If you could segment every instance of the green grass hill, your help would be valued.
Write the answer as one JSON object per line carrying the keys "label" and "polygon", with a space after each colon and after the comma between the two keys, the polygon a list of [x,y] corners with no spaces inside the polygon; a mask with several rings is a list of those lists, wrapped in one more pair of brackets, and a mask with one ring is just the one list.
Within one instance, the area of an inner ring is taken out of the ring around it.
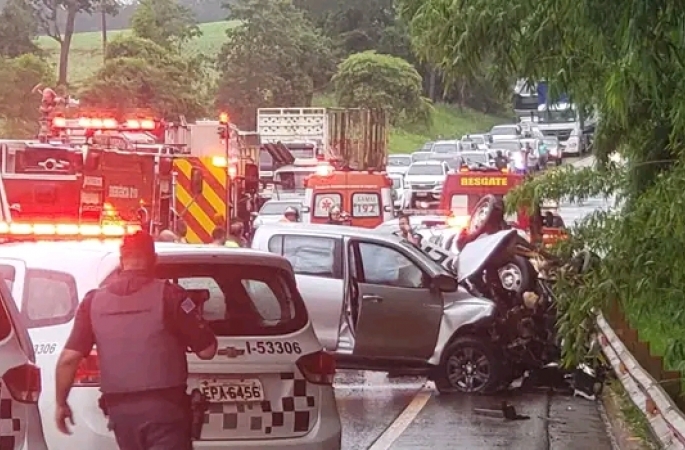
{"label": "green grass hill", "polygon": [[[495,124],[504,122],[505,119],[468,110],[462,110],[449,105],[436,105],[431,127],[421,130],[393,129],[390,136],[390,148],[392,152],[403,153],[416,151],[426,142],[441,137],[445,139],[459,137],[464,134],[487,130]],[[69,83],[74,86],[79,86],[101,66],[103,58],[101,34],[96,32],[75,33],[71,47],[69,69]],[[195,53],[202,53],[208,56],[216,56],[226,39],[225,31],[229,28],[237,25],[238,21],[223,21],[221,22],[205,23],[200,25],[203,35],[188,44],[185,51]],[[58,63],[59,45],[53,39],[43,36],[38,39],[39,46],[47,52],[56,67]],[[334,106],[334,101],[331,96],[321,96],[314,101],[317,106]],[[108,39],[128,34],[131,30],[118,30],[108,32]]]}

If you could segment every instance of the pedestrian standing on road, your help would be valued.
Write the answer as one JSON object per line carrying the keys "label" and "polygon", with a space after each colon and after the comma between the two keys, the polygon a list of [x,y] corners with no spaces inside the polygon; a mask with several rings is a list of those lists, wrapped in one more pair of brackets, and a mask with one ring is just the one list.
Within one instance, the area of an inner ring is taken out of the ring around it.
{"label": "pedestrian standing on road", "polygon": [[190,399],[186,392],[188,372],[186,350],[190,349],[201,359],[208,360],[213,358],[217,350],[217,339],[201,317],[197,306],[180,286],[154,278],[156,255],[153,238],[147,233],[139,232],[124,238],[120,251],[121,271],[105,286],[87,293],[78,309],[72,331],[58,361],[56,371],[56,424],[61,433],[72,434],[67,421],[74,425],[72,412],[67,401],[79,363],[96,347],[99,360],[102,398],[100,404],[103,411],[109,418],[109,425],[121,450],[192,450],[191,432],[192,418]]}
{"label": "pedestrian standing on road", "polygon": [[227,241],[232,241],[236,243],[240,247],[249,247],[248,243],[244,235],[244,225],[240,220],[231,224],[229,229],[231,233],[227,237]]}
{"label": "pedestrian standing on road", "polygon": [[343,223],[341,216],[341,210],[339,206],[337,205],[333,205],[329,210],[329,219],[327,223],[333,225],[342,225]]}
{"label": "pedestrian standing on road", "polygon": [[420,246],[420,237],[414,233],[410,223],[410,216],[401,212],[398,218],[398,222],[400,230],[400,236],[405,239],[412,244],[416,246]]}
{"label": "pedestrian standing on road", "polygon": [[178,242],[183,243],[187,243],[187,238],[186,240],[187,232],[188,230],[187,225],[183,220],[179,219],[176,223],[176,227],[175,234],[179,237]]}
{"label": "pedestrian standing on road", "polygon": [[219,246],[224,246],[227,241],[227,234],[225,228],[221,227],[222,226],[218,226],[213,229],[212,235],[212,245]]}
{"label": "pedestrian standing on road", "polygon": [[280,222],[288,223],[293,222],[299,222],[299,212],[296,208],[292,206],[288,206],[285,210],[283,216],[279,221]]}

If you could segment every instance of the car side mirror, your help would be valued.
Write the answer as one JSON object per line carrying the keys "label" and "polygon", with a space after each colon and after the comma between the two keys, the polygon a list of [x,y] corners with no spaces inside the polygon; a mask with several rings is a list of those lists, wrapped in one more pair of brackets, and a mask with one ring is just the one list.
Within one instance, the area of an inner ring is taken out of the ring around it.
{"label": "car side mirror", "polygon": [[440,274],[433,278],[433,286],[441,292],[446,292],[448,293],[457,291],[458,287],[457,280],[453,277],[444,274]]}

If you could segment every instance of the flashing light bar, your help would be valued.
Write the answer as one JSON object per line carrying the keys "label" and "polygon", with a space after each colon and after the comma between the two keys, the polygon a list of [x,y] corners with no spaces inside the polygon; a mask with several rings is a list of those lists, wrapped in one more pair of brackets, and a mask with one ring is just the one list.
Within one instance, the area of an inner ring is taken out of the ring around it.
{"label": "flashing light bar", "polygon": [[81,238],[116,238],[131,234],[141,230],[140,225],[124,224],[65,224],[31,223],[0,222],[0,237],[31,237],[35,236],[48,237]]}
{"label": "flashing light bar", "polygon": [[52,127],[56,129],[82,129],[105,130],[146,130],[150,131],[156,129],[156,122],[152,119],[129,119],[122,123],[112,118],[91,118],[85,117],[70,119],[62,117],[55,117],[52,121]]}

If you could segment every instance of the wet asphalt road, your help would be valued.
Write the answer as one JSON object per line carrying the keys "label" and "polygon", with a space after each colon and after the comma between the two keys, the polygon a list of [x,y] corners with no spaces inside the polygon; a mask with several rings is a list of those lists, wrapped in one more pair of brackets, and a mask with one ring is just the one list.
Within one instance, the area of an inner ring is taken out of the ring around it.
{"label": "wet asphalt road", "polygon": [[[513,392],[493,397],[452,395],[441,395],[421,378],[402,378],[388,379],[384,373],[341,371],[336,380],[336,396],[343,426],[343,450],[423,450],[450,450],[457,449],[480,450],[505,448],[533,450],[612,450],[612,445],[596,402],[558,394]],[[526,420],[512,421],[476,414],[473,409],[498,410],[504,399],[515,407],[518,414],[528,416]]]}
{"label": "wet asphalt road", "polygon": [[[336,395],[343,426],[343,450],[422,450],[450,450],[457,449],[480,450],[505,448],[532,450],[608,450],[613,448],[597,403],[580,398],[542,392],[530,393],[512,392],[496,397],[442,396],[433,389],[432,384],[419,377],[389,379],[384,373],[340,371],[336,381]],[[591,199],[580,205],[561,204],[561,215],[569,226],[593,210],[609,206],[603,199]],[[475,414],[473,408],[498,409],[504,399],[510,402],[519,414],[529,416],[527,420],[511,421]],[[586,160],[573,163],[583,166],[591,161]]]}

